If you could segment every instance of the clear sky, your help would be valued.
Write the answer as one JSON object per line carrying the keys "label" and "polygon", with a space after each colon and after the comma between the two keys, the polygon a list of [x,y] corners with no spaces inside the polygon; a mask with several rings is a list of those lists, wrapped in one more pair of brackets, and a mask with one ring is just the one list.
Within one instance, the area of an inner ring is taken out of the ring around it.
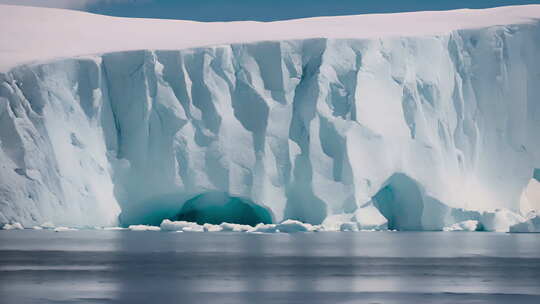
{"label": "clear sky", "polygon": [[118,16],[131,17],[163,18],[208,21],[252,20],[267,21],[318,16],[349,15],[354,14],[398,12],[426,10],[444,10],[462,8],[482,8],[509,5],[528,4],[540,4],[540,0],[0,0],[0,3],[17,4],[23,4],[78,9],[96,13]]}

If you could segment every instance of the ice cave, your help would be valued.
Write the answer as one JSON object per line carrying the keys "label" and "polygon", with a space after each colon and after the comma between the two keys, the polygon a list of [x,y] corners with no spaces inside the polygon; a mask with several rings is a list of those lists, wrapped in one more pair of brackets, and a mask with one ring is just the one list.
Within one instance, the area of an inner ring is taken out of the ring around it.
{"label": "ice cave", "polygon": [[272,223],[272,216],[269,210],[256,204],[248,199],[239,197],[231,196],[224,192],[208,192],[199,195],[185,202],[179,212],[175,217],[175,220],[193,222],[197,223],[201,225],[207,223],[212,224],[231,223],[254,226],[260,223],[267,224]]}

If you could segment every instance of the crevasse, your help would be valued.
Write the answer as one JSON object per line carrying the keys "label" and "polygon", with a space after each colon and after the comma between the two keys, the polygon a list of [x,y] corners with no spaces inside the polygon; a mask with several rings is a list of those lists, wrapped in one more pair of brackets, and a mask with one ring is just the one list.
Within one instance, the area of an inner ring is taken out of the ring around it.
{"label": "crevasse", "polygon": [[[504,208],[524,215],[540,206],[521,197],[540,162],[540,25],[536,23],[454,31],[445,35],[416,37],[389,37],[378,39],[315,39],[245,43],[181,50],[141,50],[72,58],[20,66],[0,75],[0,223],[20,222],[27,226],[50,221],[60,225],[77,226],[136,224],[159,221],[177,214],[183,202],[205,192],[219,191],[246,198],[272,211],[274,222],[292,218],[317,225],[331,215],[351,214],[365,205],[388,206],[382,214],[396,218],[395,225],[405,225],[401,229],[439,229],[466,220],[475,220],[469,211],[489,211]],[[399,221],[400,213],[412,216]]]}

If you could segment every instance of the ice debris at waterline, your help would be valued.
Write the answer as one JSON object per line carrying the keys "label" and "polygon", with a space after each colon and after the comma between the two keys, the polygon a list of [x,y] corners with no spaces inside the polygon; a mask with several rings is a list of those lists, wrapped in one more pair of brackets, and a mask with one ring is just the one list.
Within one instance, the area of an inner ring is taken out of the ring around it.
{"label": "ice debris at waterline", "polygon": [[515,233],[528,233],[532,232],[536,233],[540,233],[540,216],[535,216],[531,218],[530,218],[524,222],[519,223],[514,225],[510,227],[509,231]]}
{"label": "ice debris at waterline", "polygon": [[65,227],[58,227],[54,229],[54,232],[62,232],[73,231],[77,231],[79,230],[75,228]]}
{"label": "ice debris at waterline", "polygon": [[[540,126],[540,5],[474,10],[317,18],[270,23],[229,23],[209,24],[178,21],[134,19],[130,20],[53,9],[4,6],[0,7],[0,225],[17,222],[28,228],[46,221],[69,227],[113,226],[158,223],[179,213],[184,202],[214,190],[245,199],[270,212],[274,224],[292,218],[315,226],[342,217],[331,225],[339,230],[374,229],[439,230],[467,221],[478,221],[484,230],[507,231],[527,220],[526,231],[536,224],[525,215],[539,210]],[[69,32],[70,20],[75,20],[86,31]],[[270,231],[276,227],[266,224],[259,229]]]}
{"label": "ice debris at waterline", "polygon": [[134,231],[159,231],[161,230],[160,227],[147,225],[130,225],[128,228],[129,230]]}
{"label": "ice debris at waterline", "polygon": [[469,220],[461,222],[452,225],[448,227],[443,228],[443,231],[474,231],[481,230],[481,226],[480,226],[478,221],[472,220]]}
{"label": "ice debris at waterline", "polygon": [[270,224],[260,223],[254,226],[230,223],[222,223],[219,225],[208,224],[200,225],[196,223],[183,221],[175,221],[165,220],[161,223],[160,227],[162,231],[202,232],[217,232],[221,231],[226,232],[228,231],[233,232],[270,233],[275,233],[280,232],[284,233],[307,232],[315,232],[325,230],[321,225],[312,225],[294,220],[286,220],[279,224]]}
{"label": "ice debris at waterline", "polygon": [[[397,231],[393,229],[389,229],[384,225],[367,225],[358,221],[354,215],[343,214],[330,217],[321,225],[313,225],[295,220],[288,219],[278,224],[270,224],[260,223],[253,226],[248,225],[224,222],[218,225],[209,223],[199,224],[194,222],[165,220],[158,226],[138,224],[126,227],[87,227],[83,229],[90,230],[119,231],[151,231],[186,232],[236,232],[259,233],[286,233],[309,232],[356,232],[379,231]],[[521,218],[521,222],[516,222],[517,215],[511,213],[506,210],[499,210],[495,212],[488,212],[478,215],[479,220],[466,220],[438,230],[448,232],[463,231],[467,232],[482,231],[524,233],[540,233],[540,217],[533,213],[526,218]],[[57,227],[44,224],[44,225],[31,227],[35,230],[51,230],[57,232],[76,231],[80,229],[72,227]],[[20,230],[25,229],[20,223],[4,224],[3,230]]]}
{"label": "ice debris at waterline", "polygon": [[16,222],[12,224],[4,224],[2,228],[4,230],[23,230],[24,228],[20,223]]}

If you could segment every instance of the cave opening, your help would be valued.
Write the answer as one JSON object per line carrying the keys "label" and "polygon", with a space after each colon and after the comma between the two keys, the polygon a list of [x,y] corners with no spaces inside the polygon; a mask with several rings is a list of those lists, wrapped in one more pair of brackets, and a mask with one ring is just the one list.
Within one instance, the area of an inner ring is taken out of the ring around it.
{"label": "cave opening", "polygon": [[224,222],[254,226],[260,223],[268,224],[272,223],[272,216],[271,211],[264,207],[257,204],[246,198],[231,196],[225,192],[219,192],[208,192],[198,195],[193,198],[186,201],[179,212],[175,216],[173,220],[194,222],[201,224],[207,223],[214,224],[220,224]]}
{"label": "cave opening", "polygon": [[396,173],[390,177],[383,188],[377,192],[372,199],[376,207],[388,221],[388,229],[405,230],[422,230],[422,217],[424,204],[423,201],[422,190],[416,181],[404,174],[400,173]]}

